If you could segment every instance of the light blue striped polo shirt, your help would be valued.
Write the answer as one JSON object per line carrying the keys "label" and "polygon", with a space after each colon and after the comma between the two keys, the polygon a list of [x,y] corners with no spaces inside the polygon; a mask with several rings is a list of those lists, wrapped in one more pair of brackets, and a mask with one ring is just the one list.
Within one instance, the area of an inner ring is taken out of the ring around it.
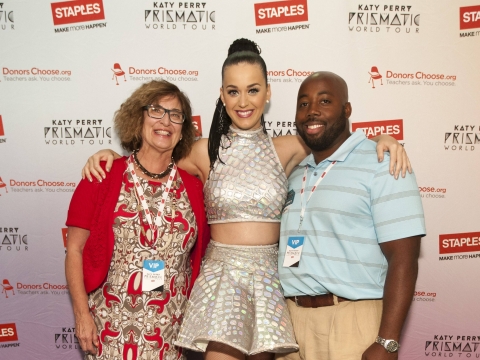
{"label": "light blue striped polo shirt", "polygon": [[[380,248],[379,243],[415,236],[422,236],[426,234],[422,204],[415,176],[407,173],[407,177],[396,180],[389,173],[389,156],[387,152],[383,163],[378,162],[376,152],[376,143],[366,138],[362,131],[358,130],[349,137],[333,155],[316,165],[312,154],[308,156],[291,174],[289,180],[289,193],[282,217],[279,254],[279,273],[285,296],[314,295],[329,293],[354,300],[382,298],[384,285],[388,264]],[[305,235],[305,241],[299,266],[286,268],[283,265],[288,236]],[[305,167],[308,163],[308,173],[306,186],[305,201],[309,197],[312,187],[330,163],[338,160],[316,189],[307,205],[302,227],[298,231],[301,206],[300,192]]]}

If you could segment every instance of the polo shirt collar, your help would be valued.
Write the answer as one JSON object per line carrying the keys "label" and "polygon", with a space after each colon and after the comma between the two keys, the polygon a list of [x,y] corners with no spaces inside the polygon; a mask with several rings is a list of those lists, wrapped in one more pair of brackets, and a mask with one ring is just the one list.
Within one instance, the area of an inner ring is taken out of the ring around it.
{"label": "polo shirt collar", "polygon": [[314,159],[313,154],[308,155],[298,166],[304,166],[308,164],[311,167],[316,167],[325,161],[333,162],[334,161],[345,161],[348,156],[353,150],[355,148],[362,142],[367,139],[366,138],[364,133],[361,129],[357,129],[333,154],[323,161],[317,165]]}

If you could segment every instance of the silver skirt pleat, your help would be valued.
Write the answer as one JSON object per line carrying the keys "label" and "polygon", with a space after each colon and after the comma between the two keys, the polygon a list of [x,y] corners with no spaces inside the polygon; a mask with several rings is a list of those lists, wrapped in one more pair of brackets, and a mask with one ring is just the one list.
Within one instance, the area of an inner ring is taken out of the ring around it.
{"label": "silver skirt pleat", "polygon": [[233,347],[248,355],[264,352],[284,353],[298,350],[287,306],[284,299],[277,272],[278,245],[258,246],[249,246],[227,245],[211,241],[208,246],[201,272],[194,285],[177,341],[176,345],[196,351],[205,351],[209,341],[219,342]]}

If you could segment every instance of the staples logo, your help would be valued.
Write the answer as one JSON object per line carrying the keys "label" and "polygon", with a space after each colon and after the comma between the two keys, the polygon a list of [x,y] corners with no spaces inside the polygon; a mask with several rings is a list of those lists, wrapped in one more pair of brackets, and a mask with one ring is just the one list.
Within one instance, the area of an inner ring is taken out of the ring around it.
{"label": "staples logo", "polygon": [[195,136],[197,139],[202,137],[202,127],[201,116],[192,116],[192,121],[194,126],[196,130],[195,132]]}
{"label": "staples logo", "polygon": [[475,5],[477,6],[460,7],[460,30],[470,29],[475,28],[480,28],[480,5]]}
{"label": "staples logo", "polygon": [[480,232],[474,232],[470,233],[447,234],[439,235],[439,253],[442,254],[454,253],[467,252],[473,252],[480,251]]}
{"label": "staples logo", "polygon": [[15,323],[8,323],[6,324],[0,324],[0,342],[17,341],[18,341],[18,336]]}
{"label": "staples logo", "polygon": [[[3,124],[2,117],[0,114],[0,136],[5,136],[5,134]],[[1,139],[0,141],[1,143]]]}
{"label": "staples logo", "polygon": [[66,1],[51,4],[52,13],[54,25],[60,25],[106,19],[105,18],[103,4],[102,0],[74,0],[70,1]]}
{"label": "staples logo", "polygon": [[65,249],[66,252],[67,240],[68,228],[63,228],[61,229],[62,233],[63,242]]}
{"label": "staples logo", "polygon": [[386,134],[391,136],[397,140],[400,141],[404,139],[403,134],[403,119],[395,119],[397,120],[392,120],[374,121],[368,122],[352,123],[352,131],[356,131],[357,129],[361,129],[365,134],[367,138],[371,138],[377,136],[381,134]]}
{"label": "staples logo", "polygon": [[286,0],[280,1],[254,4],[256,26],[258,26],[297,22],[308,21],[308,15],[307,0]]}

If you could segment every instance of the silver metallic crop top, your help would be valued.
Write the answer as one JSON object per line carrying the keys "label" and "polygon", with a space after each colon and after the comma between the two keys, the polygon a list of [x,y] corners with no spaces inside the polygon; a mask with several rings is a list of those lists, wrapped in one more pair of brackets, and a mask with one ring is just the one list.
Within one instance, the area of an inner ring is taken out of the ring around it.
{"label": "silver metallic crop top", "polygon": [[205,202],[209,224],[232,222],[280,222],[281,214],[287,192],[287,178],[274,147],[272,140],[269,135],[263,133],[263,129],[244,131],[230,127],[228,137],[224,135],[221,140],[225,148],[219,147],[219,157],[224,163],[217,160],[204,187]]}

